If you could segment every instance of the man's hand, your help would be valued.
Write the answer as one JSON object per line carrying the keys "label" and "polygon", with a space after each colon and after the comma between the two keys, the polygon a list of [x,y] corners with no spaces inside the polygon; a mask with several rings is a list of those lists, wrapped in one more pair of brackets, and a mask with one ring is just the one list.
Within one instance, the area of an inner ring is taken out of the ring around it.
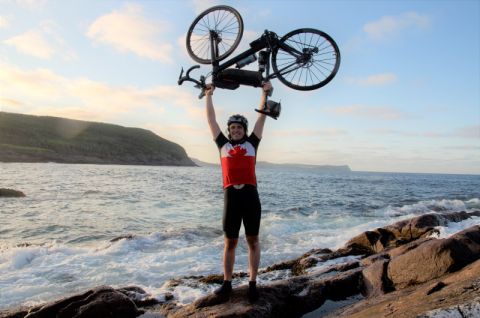
{"label": "man's hand", "polygon": [[271,81],[266,81],[268,82],[263,83],[262,87],[264,95],[265,94],[266,95],[271,96],[273,91],[273,87],[270,82]]}
{"label": "man's hand", "polygon": [[214,86],[211,84],[207,84],[204,90],[206,96],[212,96],[213,94],[214,89],[215,91],[215,86]]}

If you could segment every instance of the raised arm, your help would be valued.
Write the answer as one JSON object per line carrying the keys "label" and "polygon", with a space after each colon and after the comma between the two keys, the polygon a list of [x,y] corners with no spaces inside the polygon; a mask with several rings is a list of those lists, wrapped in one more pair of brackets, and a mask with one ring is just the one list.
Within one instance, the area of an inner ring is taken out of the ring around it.
{"label": "raised arm", "polygon": [[213,96],[213,92],[215,88],[212,84],[208,84],[205,90],[206,104],[206,113],[208,122],[212,135],[214,139],[215,140],[221,132],[221,130],[216,120],[215,109],[214,111],[212,96]]}
{"label": "raised arm", "polygon": [[[258,113],[258,117],[253,130],[253,133],[260,139],[262,138],[264,126],[265,125],[266,115],[262,114],[263,113]],[[267,96],[269,92],[272,88],[271,82],[267,82],[263,84],[262,89],[262,93],[261,95],[259,109],[262,110],[264,109]]]}

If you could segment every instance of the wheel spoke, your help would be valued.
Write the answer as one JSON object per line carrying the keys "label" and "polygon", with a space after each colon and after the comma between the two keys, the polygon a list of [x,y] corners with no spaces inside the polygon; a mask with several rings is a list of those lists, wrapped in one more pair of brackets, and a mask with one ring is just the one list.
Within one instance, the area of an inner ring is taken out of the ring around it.
{"label": "wheel spoke", "polygon": [[274,70],[274,74],[285,84],[295,89],[308,90],[319,88],[329,82],[337,72],[340,60],[338,48],[331,38],[323,32],[313,29],[299,29],[289,33],[281,39],[283,45],[275,51],[272,56],[272,65]]}
{"label": "wheel spoke", "polygon": [[234,9],[228,6],[219,5],[211,8],[205,11],[197,17],[191,25],[187,34],[187,50],[190,56],[196,61],[203,64],[208,64],[212,63],[211,33],[214,32],[218,35],[217,45],[218,50],[216,59],[221,60],[231,54],[239,44],[243,34],[243,22],[239,13]]}

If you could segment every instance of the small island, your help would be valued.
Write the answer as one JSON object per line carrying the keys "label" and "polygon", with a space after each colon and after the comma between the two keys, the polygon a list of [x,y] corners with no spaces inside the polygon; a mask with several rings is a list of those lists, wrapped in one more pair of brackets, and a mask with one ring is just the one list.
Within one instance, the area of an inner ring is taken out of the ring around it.
{"label": "small island", "polygon": [[16,190],[7,188],[0,188],[0,197],[13,197],[17,198],[20,197],[25,197],[26,195],[21,191]]}

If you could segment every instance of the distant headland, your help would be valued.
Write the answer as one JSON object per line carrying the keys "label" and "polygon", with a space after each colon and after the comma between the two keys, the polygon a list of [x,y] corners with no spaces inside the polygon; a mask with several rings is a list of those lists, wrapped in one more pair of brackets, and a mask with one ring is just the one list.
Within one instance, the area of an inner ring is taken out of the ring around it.
{"label": "distant headland", "polygon": [[[257,168],[281,168],[283,169],[287,168],[296,169],[309,169],[313,171],[330,172],[348,173],[353,172],[348,165],[313,165],[293,163],[278,164],[262,161],[257,161]],[[191,159],[199,166],[216,166],[220,163],[217,164],[204,162],[194,158]]]}
{"label": "distant headland", "polygon": [[0,162],[45,162],[68,163],[110,164],[143,165],[195,166],[194,162],[189,158],[185,150],[179,145],[162,138],[148,130],[137,128],[130,128],[111,124],[83,121],[57,117],[45,116],[36,116],[3,112],[0,112]]}

